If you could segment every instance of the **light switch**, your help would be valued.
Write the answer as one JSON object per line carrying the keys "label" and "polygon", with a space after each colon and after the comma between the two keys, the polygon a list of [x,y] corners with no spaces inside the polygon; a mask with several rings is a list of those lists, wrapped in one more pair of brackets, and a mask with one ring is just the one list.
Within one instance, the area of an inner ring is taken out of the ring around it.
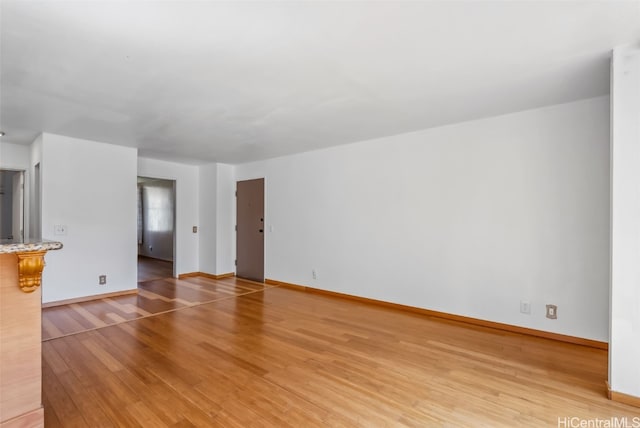
{"label": "light switch", "polygon": [[54,235],[60,236],[67,235],[67,226],[65,225],[54,225]]}
{"label": "light switch", "polygon": [[197,233],[198,232],[198,228],[197,226],[193,226],[192,229],[193,233]]}

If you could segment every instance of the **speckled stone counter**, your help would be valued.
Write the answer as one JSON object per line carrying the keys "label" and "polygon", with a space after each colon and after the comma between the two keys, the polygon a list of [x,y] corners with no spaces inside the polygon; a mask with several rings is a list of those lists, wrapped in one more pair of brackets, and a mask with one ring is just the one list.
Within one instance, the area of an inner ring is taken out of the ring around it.
{"label": "speckled stone counter", "polygon": [[57,250],[60,249],[64,246],[61,242],[38,239],[29,239],[24,241],[8,240],[0,240],[0,254],[23,253],[27,252]]}

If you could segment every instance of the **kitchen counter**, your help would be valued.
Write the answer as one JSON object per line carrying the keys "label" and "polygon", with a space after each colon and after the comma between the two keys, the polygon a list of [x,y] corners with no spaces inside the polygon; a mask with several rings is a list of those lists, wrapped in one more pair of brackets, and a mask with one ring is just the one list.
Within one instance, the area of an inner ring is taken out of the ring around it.
{"label": "kitchen counter", "polygon": [[0,254],[20,253],[38,251],[44,251],[61,249],[64,246],[61,242],[32,238],[25,240],[0,240]]}

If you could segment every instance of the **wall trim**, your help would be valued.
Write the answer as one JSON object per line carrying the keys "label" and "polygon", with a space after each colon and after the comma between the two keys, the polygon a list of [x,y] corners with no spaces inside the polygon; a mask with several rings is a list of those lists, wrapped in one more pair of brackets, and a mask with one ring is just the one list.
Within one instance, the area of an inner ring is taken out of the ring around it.
{"label": "wall trim", "polygon": [[636,407],[640,407],[640,397],[638,397],[631,395],[614,391],[612,391],[611,387],[608,381],[606,382],[607,390],[607,394],[608,398],[612,401],[618,402],[632,406]]}
{"label": "wall trim", "polygon": [[178,279],[183,279],[187,278],[200,276],[200,273],[198,272],[191,272],[189,273],[183,273],[178,275]]}
{"label": "wall trim", "polygon": [[121,291],[87,296],[44,303],[42,305],[42,309],[53,307],[65,305],[85,302],[95,300],[133,294],[137,294],[139,289],[135,289],[125,290]]}
{"label": "wall trim", "polygon": [[198,272],[199,276],[200,276],[212,279],[221,279],[235,276],[235,273],[231,272],[230,273],[216,274],[211,274],[202,272]]}
{"label": "wall trim", "polygon": [[556,333],[485,320],[442,312],[416,307],[358,296],[289,283],[271,279],[265,279],[265,283],[268,284],[316,294],[321,294],[387,307],[433,317],[449,320],[516,333],[538,337],[600,349],[607,350],[609,346],[607,342],[604,342]]}
{"label": "wall trim", "polygon": [[219,274],[212,274],[201,272],[193,272],[189,273],[186,273],[178,275],[178,279],[182,279],[192,277],[204,277],[212,279],[221,279],[235,276],[234,272]]}

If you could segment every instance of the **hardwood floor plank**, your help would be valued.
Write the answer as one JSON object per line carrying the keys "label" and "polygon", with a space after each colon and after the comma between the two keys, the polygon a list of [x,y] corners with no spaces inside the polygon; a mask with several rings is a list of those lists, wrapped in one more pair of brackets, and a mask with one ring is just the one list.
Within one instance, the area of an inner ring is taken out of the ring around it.
{"label": "hardwood floor plank", "polygon": [[183,419],[178,422],[172,425],[171,424],[171,428],[197,428],[197,425],[195,425],[192,423],[187,419]]}
{"label": "hardwood floor plank", "polygon": [[[203,401],[203,397],[198,396],[198,400],[202,403],[200,406],[191,400],[185,400],[178,391],[173,391],[169,394],[161,383],[155,383],[149,388],[150,398],[150,405],[159,412],[165,413],[169,421],[177,420],[173,424],[178,424],[182,420],[186,420],[191,424],[199,427],[210,426],[220,409],[217,403],[213,403],[208,395],[206,401]],[[192,393],[191,398],[197,395]]]}
{"label": "hardwood floor plank", "polygon": [[52,424],[62,421],[68,422],[77,419],[83,419],[82,415],[69,396],[67,391],[57,375],[53,372],[46,359],[43,363],[42,377],[43,379],[43,401],[49,405],[45,407],[45,424],[48,420]]}
{"label": "hardwood floor plank", "polygon": [[54,347],[51,343],[44,342],[42,345],[42,349],[47,353],[48,357],[47,362],[53,373],[57,375],[65,372],[69,370],[69,367],[62,357]]}
{"label": "hardwood floor plank", "polygon": [[169,278],[173,276],[173,262],[142,256],[138,256],[138,281],[140,282],[158,279]]}
{"label": "hardwood floor plank", "polygon": [[187,306],[192,306],[201,302],[196,300],[192,301],[188,301],[177,297],[167,297],[151,292],[144,289],[140,289],[138,294],[150,300],[161,300],[165,302],[176,302],[182,305]]}
{"label": "hardwood floor plank", "polygon": [[104,299],[105,303],[110,305],[117,310],[120,311],[120,315],[128,319],[133,319],[145,316],[149,316],[153,314],[144,310],[137,306],[137,296],[127,296],[125,297],[121,297],[117,299],[110,298]]}
{"label": "hardwood floor plank", "polygon": [[166,422],[172,422],[170,421],[164,420],[160,417],[153,411],[150,410],[145,403],[139,401],[130,404],[125,408],[128,413],[138,422],[140,426],[145,427],[153,427],[166,426]]}
{"label": "hardwood floor plank", "polygon": [[81,342],[91,353],[94,356],[104,365],[111,371],[114,372],[120,370],[124,368],[118,360],[111,356],[109,352],[104,348],[100,346],[91,338],[88,338],[81,341]]}
{"label": "hardwood floor plank", "polygon": [[[54,338],[105,327],[110,325],[167,312],[179,310],[185,308],[249,293],[254,293],[266,289],[264,285],[228,278],[221,280],[200,277],[181,280],[170,278],[148,281],[139,283],[139,292],[134,295],[129,294],[120,296],[105,297],[94,300],[52,307],[44,308],[42,313],[43,325],[43,340],[50,340]],[[245,286],[233,284],[245,284]]]}
{"label": "hardwood floor plank", "polygon": [[[48,308],[43,310],[43,318],[47,317],[57,330],[64,334],[67,334],[95,327],[91,322],[77,315],[77,313],[66,306]],[[75,319],[80,318],[82,319]]]}
{"label": "hardwood floor plank", "polygon": [[60,337],[65,334],[52,322],[50,318],[46,317],[42,317],[42,335],[43,341],[55,337]]}
{"label": "hardwood floor plank", "polygon": [[[235,288],[235,278],[225,278],[224,288],[252,292],[222,299],[156,315],[144,294],[136,299],[151,316],[130,320],[73,335],[49,340],[43,344],[43,388],[47,426],[95,426],[222,427],[422,426],[555,426],[560,416],[585,418],[640,417],[638,409],[606,399],[607,353],[602,350],[449,321],[341,299],[278,288],[253,289],[255,284]],[[192,278],[170,281],[171,289],[162,291],[158,303],[176,305],[172,298],[188,298],[188,304],[210,293],[196,288],[216,287],[219,280]],[[116,306],[132,305],[116,298],[89,313],[100,320],[98,312],[139,315],[136,311],[108,312]],[[61,331],[68,327],[70,317],[59,311],[49,319]],[[150,280],[149,294],[160,285]],[[189,280],[186,292],[176,290]]]}

